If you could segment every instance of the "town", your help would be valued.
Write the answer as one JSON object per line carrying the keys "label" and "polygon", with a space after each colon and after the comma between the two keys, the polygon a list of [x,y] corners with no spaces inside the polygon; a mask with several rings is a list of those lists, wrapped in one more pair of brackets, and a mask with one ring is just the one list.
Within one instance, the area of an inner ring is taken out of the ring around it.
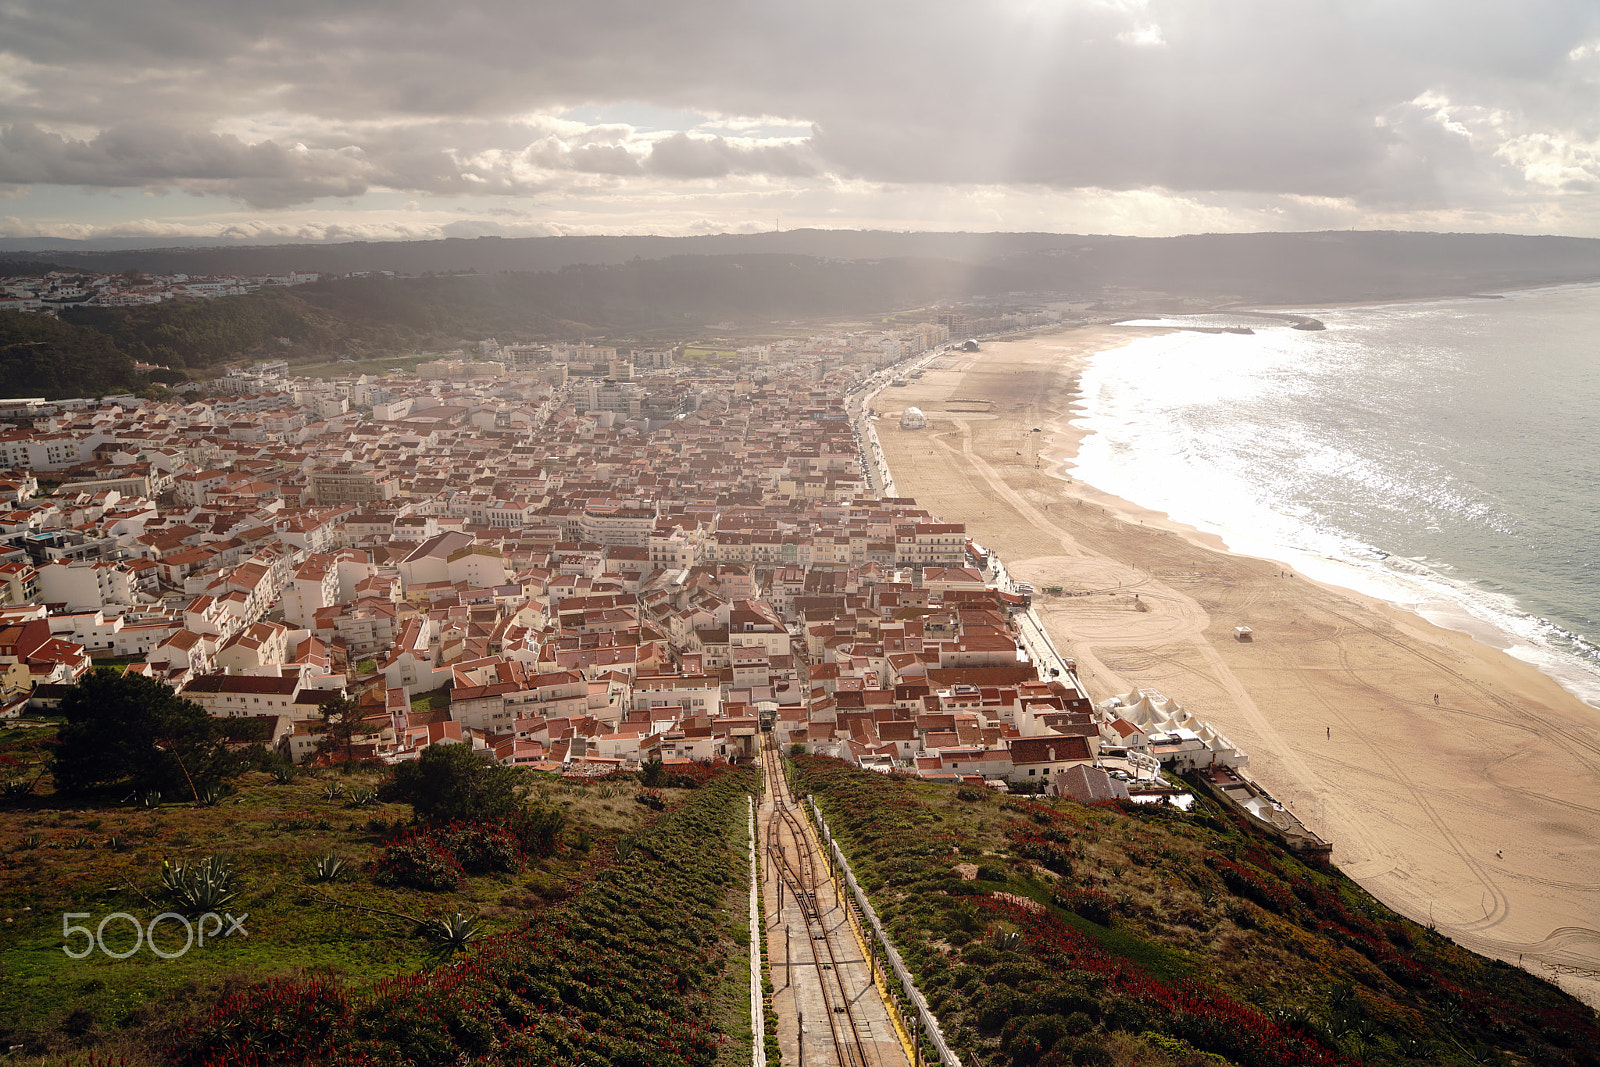
{"label": "town", "polygon": [[189,299],[207,299],[245,294],[264,287],[301,285],[320,279],[319,273],[293,271],[275,275],[151,275],[136,271],[109,274],[64,270],[52,270],[33,275],[17,275],[0,280],[0,310],[52,313],[63,306],[126,307]]}
{"label": "town", "polygon": [[[7,718],[48,711],[98,661],[168,684],[218,717],[256,719],[265,744],[297,762],[328,758],[321,705],[334,695],[357,699],[363,720],[348,756],[391,763],[414,759],[431,744],[466,744],[501,763],[570,775],[602,775],[648,762],[751,760],[765,729],[787,750],[838,756],[860,766],[1024,792],[1187,802],[1166,770],[1212,768],[1237,787],[1245,754],[1161,693],[1135,692],[1094,707],[1069,660],[1058,653],[999,559],[910,499],[881,495],[891,474],[878,468],[870,397],[951,343],[948,322],[725,349],[481,343],[477,352],[420,364],[415,374],[295,378],[282,360],[231,368],[201,396],[175,402],[0,400],[0,484],[9,509],[0,515],[0,651]],[[1252,792],[1245,807],[1258,816],[1277,805]]]}

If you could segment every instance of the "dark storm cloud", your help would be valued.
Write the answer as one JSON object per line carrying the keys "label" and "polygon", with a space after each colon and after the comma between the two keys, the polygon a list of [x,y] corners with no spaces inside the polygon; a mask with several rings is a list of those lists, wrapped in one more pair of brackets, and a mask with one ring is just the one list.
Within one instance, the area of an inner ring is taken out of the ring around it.
{"label": "dark storm cloud", "polygon": [[[1386,205],[1437,205],[1460,195],[1490,199],[1527,189],[1580,190],[1600,177],[1592,145],[1600,139],[1600,6],[1589,0],[1453,0],[1310,2],[1291,0],[881,0],[875,3],[609,0],[552,5],[513,0],[357,0],[345,3],[160,0],[16,0],[0,9],[0,182],[168,187],[225,193],[265,207],[381,186],[417,192],[528,193],[570,180],[660,181],[757,174],[798,181],[822,175],[906,183],[979,183],[1332,197]],[[648,136],[619,127],[574,128],[528,116],[627,102],[816,125],[812,138],[773,143],[691,131]],[[217,130],[259,130],[233,139]]]}

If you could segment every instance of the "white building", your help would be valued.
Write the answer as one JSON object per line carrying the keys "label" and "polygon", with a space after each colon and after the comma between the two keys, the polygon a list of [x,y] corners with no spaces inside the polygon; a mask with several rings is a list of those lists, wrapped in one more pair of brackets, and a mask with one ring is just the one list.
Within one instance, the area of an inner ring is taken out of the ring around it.
{"label": "white building", "polygon": [[133,578],[127,569],[116,563],[98,560],[85,559],[71,561],[61,560],[40,565],[37,569],[38,597],[45,604],[63,604],[71,612],[92,612],[108,605],[132,605],[135,600]]}

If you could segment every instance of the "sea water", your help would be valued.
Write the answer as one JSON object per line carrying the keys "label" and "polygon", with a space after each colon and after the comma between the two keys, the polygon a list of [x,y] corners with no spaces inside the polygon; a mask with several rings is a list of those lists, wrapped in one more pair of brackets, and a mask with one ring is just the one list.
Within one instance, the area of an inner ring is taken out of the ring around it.
{"label": "sea water", "polygon": [[1488,641],[1540,667],[1580,697],[1600,706],[1600,575],[1594,562],[1600,539],[1600,287],[1564,287],[1483,298],[1338,309],[1297,309],[1324,322],[1325,331],[1294,330],[1284,321],[1247,315],[1146,321],[1169,326],[1249,326],[1253,334],[1183,331],[1140,339],[1093,357],[1082,375],[1081,427],[1088,431],[1075,462],[1075,476],[1095,487],[1221,537],[1233,550],[1286,561],[1309,576],[1376,595]]}

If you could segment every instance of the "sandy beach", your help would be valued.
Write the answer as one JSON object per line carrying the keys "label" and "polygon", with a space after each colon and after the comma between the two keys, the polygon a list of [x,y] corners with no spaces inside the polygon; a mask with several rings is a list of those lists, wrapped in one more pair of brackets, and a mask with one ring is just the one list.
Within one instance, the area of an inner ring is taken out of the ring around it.
{"label": "sandy beach", "polygon": [[[1218,727],[1250,755],[1249,771],[1334,847],[1334,861],[1387,905],[1477,951],[1523,965],[1600,1006],[1600,714],[1532,667],[1494,648],[1357,593],[1312,582],[1277,563],[1228,553],[1219,541],[1075,481],[1070,464],[1082,433],[1070,424],[1078,372],[1089,355],[1126,343],[1145,331],[1123,327],[1091,327],[984,345],[980,354],[941,356],[920,379],[879,393],[877,430],[899,494],[914,497],[943,520],[967,522],[970,536],[1000,553],[1015,578],[1076,595],[1036,596],[1037,610],[1063,654],[1074,657],[1095,702],[1139,688],[1155,688]],[[897,415],[912,404],[926,412],[928,428],[902,432]],[[1253,643],[1233,639],[1237,624],[1254,628]]]}

